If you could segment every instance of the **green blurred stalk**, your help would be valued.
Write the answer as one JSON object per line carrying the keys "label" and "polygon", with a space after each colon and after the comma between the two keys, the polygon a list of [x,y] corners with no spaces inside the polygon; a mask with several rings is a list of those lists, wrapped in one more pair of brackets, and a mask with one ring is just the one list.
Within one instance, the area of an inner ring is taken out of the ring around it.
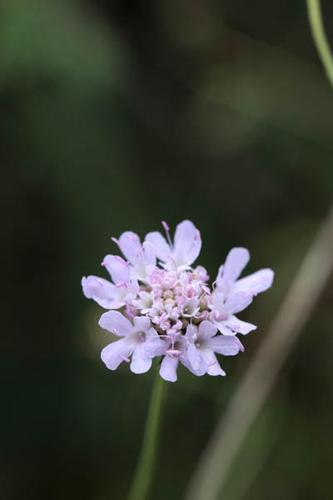
{"label": "green blurred stalk", "polygon": [[333,88],[333,59],[332,55],[327,38],[324,27],[322,15],[321,11],[320,0],[307,0],[307,7],[309,22],[313,39],[320,58],[326,72],[327,77]]}
{"label": "green blurred stalk", "polygon": [[161,417],[163,409],[163,404],[165,400],[166,390],[167,385],[159,375],[158,371],[156,371],[155,379],[152,392],[148,414],[146,422],[142,447],[141,452],[128,498],[128,500],[147,500],[152,482],[155,459],[158,442],[158,438],[161,421]]}

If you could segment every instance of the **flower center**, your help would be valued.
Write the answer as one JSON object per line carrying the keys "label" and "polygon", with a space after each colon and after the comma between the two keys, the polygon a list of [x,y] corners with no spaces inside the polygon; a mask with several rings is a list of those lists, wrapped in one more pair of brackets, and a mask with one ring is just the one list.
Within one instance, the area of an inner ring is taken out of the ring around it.
{"label": "flower center", "polygon": [[138,341],[138,342],[142,343],[145,342],[146,338],[146,333],[144,332],[137,332],[136,336]]}
{"label": "flower center", "polygon": [[[191,317],[191,321],[199,322],[206,318],[209,313],[208,304],[208,299],[209,291],[199,275],[193,270],[178,271],[155,268],[148,276],[145,283],[140,284],[139,298],[133,298],[128,301],[128,309],[133,308],[133,316],[140,313],[149,317],[157,329],[159,334],[168,333],[174,333],[181,332],[187,325],[188,318]],[[145,335],[140,334],[138,337],[142,343],[145,339]]]}

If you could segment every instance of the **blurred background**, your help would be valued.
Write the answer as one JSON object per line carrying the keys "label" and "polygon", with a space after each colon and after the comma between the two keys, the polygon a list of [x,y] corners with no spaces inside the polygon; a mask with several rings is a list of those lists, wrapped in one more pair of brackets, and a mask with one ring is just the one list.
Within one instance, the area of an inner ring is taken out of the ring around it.
{"label": "blurred background", "polygon": [[[133,376],[126,365],[114,373],[107,370],[99,359],[100,350],[110,339],[96,326],[101,309],[81,296],[81,275],[105,274],[99,264],[105,254],[116,252],[110,237],[130,228],[139,234],[158,229],[162,219],[173,225],[188,217],[200,228],[204,242],[200,260],[213,278],[231,245],[247,246],[253,255],[248,271],[268,266],[277,271],[274,289],[260,297],[242,318],[259,324],[258,331],[245,339],[246,352],[237,358],[222,360],[228,375],[225,379],[197,378],[180,369],[179,382],[170,386],[152,499],[181,499],[203,448],[260,343],[307,248],[333,200],[333,96],[315,52],[308,27],[304,1],[190,0],[135,1],[131,0],[3,0],[0,9],[0,95],[1,115],[0,162],[2,286],[1,399],[0,498],[4,500],[101,500],[125,498],[139,451],[153,375]],[[332,314],[333,286],[332,280],[284,368],[270,397],[246,441],[223,494],[223,500],[324,500],[333,498],[331,474],[333,441]],[[333,43],[333,5],[326,0],[323,13]]]}

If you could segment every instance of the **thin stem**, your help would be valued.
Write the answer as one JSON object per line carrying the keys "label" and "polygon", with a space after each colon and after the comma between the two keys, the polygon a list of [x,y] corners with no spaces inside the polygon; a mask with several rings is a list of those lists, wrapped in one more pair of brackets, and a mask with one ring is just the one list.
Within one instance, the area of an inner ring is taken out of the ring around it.
{"label": "thin stem", "polygon": [[325,31],[321,11],[320,0],[307,0],[307,7],[309,22],[311,29],[312,36],[322,63],[326,72],[327,77],[331,85],[333,86],[333,59]]}
{"label": "thin stem", "polygon": [[155,458],[157,448],[163,403],[165,399],[166,389],[167,385],[159,375],[157,371],[152,392],[148,414],[146,422],[142,447],[138,463],[135,472],[128,500],[147,500],[152,481]]}

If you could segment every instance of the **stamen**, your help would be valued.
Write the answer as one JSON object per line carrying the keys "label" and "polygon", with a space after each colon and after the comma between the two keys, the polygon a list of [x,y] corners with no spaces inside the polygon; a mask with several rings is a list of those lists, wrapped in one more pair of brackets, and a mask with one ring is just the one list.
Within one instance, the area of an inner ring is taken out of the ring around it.
{"label": "stamen", "polygon": [[165,231],[167,240],[171,248],[173,247],[173,246],[170,235],[170,228],[168,224],[164,221],[161,221],[161,223]]}
{"label": "stamen", "polygon": [[161,223],[163,227],[167,233],[170,231],[170,228],[166,221],[161,221]]}

